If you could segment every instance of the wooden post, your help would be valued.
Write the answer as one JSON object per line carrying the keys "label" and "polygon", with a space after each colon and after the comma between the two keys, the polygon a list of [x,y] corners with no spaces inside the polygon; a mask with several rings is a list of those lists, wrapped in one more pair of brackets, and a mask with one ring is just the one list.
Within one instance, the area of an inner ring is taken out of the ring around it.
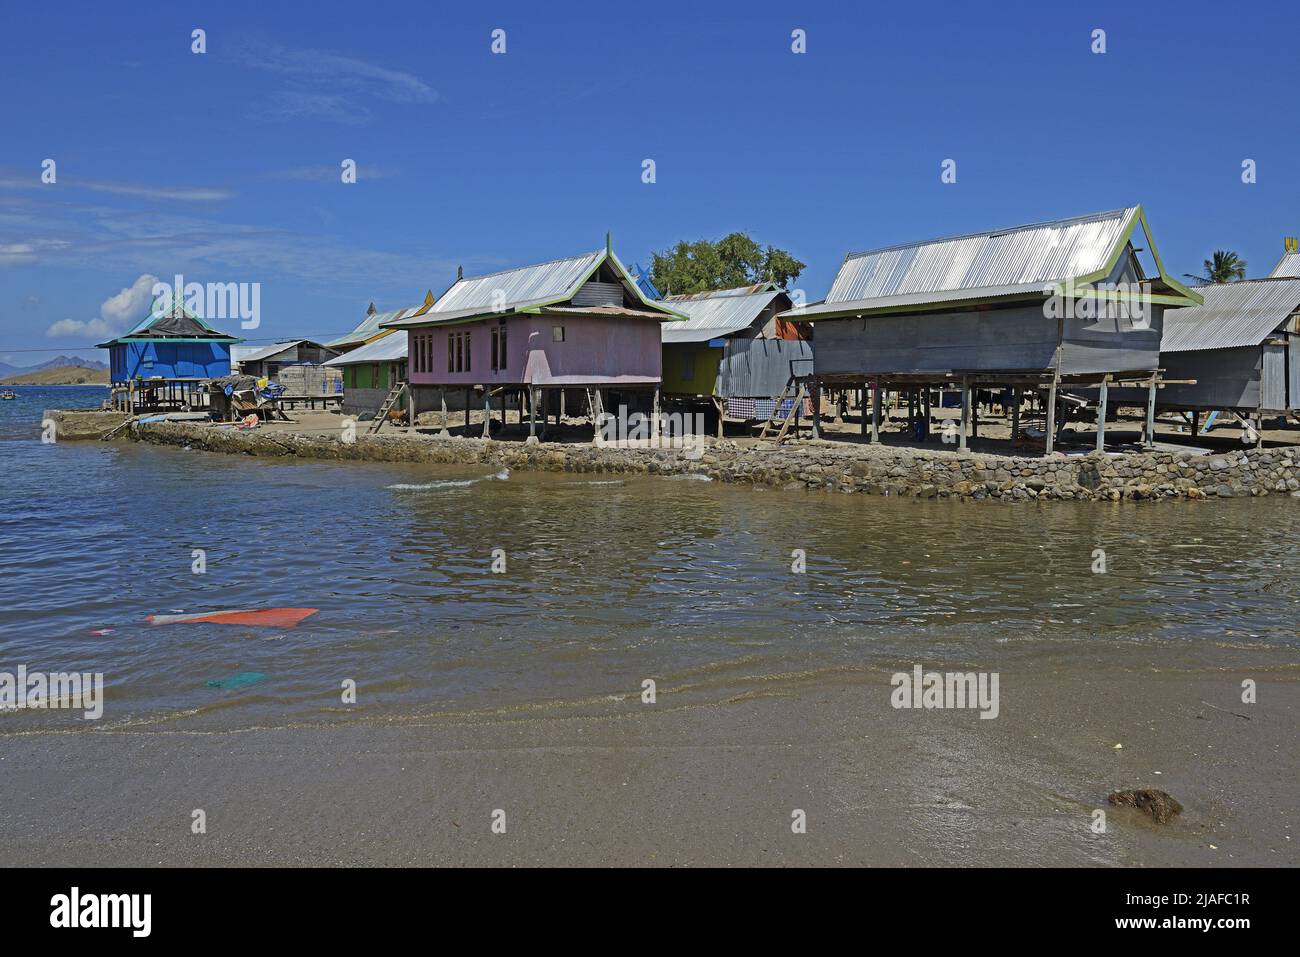
{"label": "wooden post", "polygon": [[821,415],[820,410],[821,400],[820,387],[815,379],[810,384],[813,405],[812,428],[812,438],[817,439],[821,439]]}
{"label": "wooden post", "polygon": [[979,402],[979,391],[977,387],[972,390],[971,403],[971,438],[978,438]]}
{"label": "wooden post", "polygon": [[536,394],[538,390],[529,386],[528,395],[529,417],[529,437],[530,441],[536,441]]}
{"label": "wooden post", "polygon": [[415,402],[413,388],[408,381],[406,385],[407,408],[408,428],[414,430],[416,423],[416,415]]}
{"label": "wooden post", "polygon": [[1192,433],[1193,437],[1198,436],[1200,431],[1200,414],[1199,410],[1193,410],[1192,415]]}
{"label": "wooden post", "polygon": [[881,381],[878,376],[873,383],[872,392],[872,410],[871,433],[871,442],[874,444],[880,442],[881,402]]}
{"label": "wooden post", "polygon": [[715,396],[713,400],[717,413],[717,439],[721,441],[724,437],[724,400],[720,397]]}
{"label": "wooden post", "polygon": [[1055,373],[1050,386],[1046,417],[1045,454],[1050,455],[1053,451],[1055,439],[1056,410],[1057,377]]}
{"label": "wooden post", "polygon": [[1105,421],[1108,402],[1108,387],[1110,376],[1106,375],[1102,380],[1099,391],[1097,422],[1096,448],[1098,452],[1104,451],[1105,431]]}
{"label": "wooden post", "polygon": [[1019,417],[1021,397],[1021,393],[1019,388],[1013,388],[1012,393],[1011,438],[1011,449],[1017,448],[1019,428]]}
{"label": "wooden post", "polygon": [[860,433],[865,438],[868,434],[868,418],[866,397],[867,393],[866,383],[864,382],[863,387],[859,392]]}
{"label": "wooden post", "polygon": [[916,401],[916,391],[913,389],[908,391],[908,431],[914,434],[915,425]]}
{"label": "wooden post", "polygon": [[970,409],[970,390],[967,377],[963,376],[961,382],[961,395],[962,399],[959,435],[959,451],[966,451],[968,442],[967,434],[969,425]]}
{"label": "wooden post", "polygon": [[559,409],[557,415],[557,425],[562,421],[565,416],[565,390],[562,388],[559,395]]}
{"label": "wooden post", "polygon": [[654,389],[652,401],[652,412],[651,431],[652,447],[657,447],[660,433],[660,388],[657,384]]}
{"label": "wooden post", "polygon": [[1148,397],[1145,426],[1145,447],[1149,449],[1154,448],[1155,440],[1155,413],[1157,385],[1155,376],[1153,375],[1148,386]]}
{"label": "wooden post", "polygon": [[485,440],[491,439],[490,429],[492,414],[492,409],[490,391],[490,387],[485,385],[484,391],[485,397],[485,418],[482,437]]}

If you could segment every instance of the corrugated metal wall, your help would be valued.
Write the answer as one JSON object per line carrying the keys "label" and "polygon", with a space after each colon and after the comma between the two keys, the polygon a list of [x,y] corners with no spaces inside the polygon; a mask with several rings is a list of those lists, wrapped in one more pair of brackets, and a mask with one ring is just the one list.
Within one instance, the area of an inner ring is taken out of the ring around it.
{"label": "corrugated metal wall", "polygon": [[1054,360],[1058,333],[1057,320],[1046,317],[1040,305],[984,312],[906,315],[842,320],[824,320],[815,323],[815,361],[817,374],[919,373],[958,370],[1018,370],[1041,371],[1050,369]]}
{"label": "corrugated metal wall", "polygon": [[1069,317],[1065,320],[1062,350],[1061,371],[1063,375],[1082,373],[1153,370],[1159,367],[1164,306],[1151,305],[1147,307],[1149,315],[1136,324],[1132,319],[1121,317],[1083,318]]}
{"label": "corrugated metal wall", "polygon": [[1196,379],[1196,385],[1168,385],[1157,392],[1157,404],[1164,406],[1210,409],[1240,408],[1255,409],[1260,405],[1260,349],[1254,345],[1225,349],[1167,353],[1162,358],[1165,379]]}
{"label": "corrugated metal wall", "polygon": [[800,375],[810,374],[813,370],[814,343],[798,340],[760,339],[725,339],[723,358],[718,375],[718,394],[724,397],[776,397],[782,392],[792,373]]}
{"label": "corrugated metal wall", "polygon": [[594,281],[587,282],[580,287],[573,297],[572,301],[574,305],[587,306],[614,305],[623,305],[624,287],[619,283]]}
{"label": "corrugated metal wall", "polygon": [[1277,345],[1263,345],[1262,350],[1262,359],[1260,385],[1260,407],[1269,410],[1282,411],[1287,408],[1287,351],[1285,346]]}

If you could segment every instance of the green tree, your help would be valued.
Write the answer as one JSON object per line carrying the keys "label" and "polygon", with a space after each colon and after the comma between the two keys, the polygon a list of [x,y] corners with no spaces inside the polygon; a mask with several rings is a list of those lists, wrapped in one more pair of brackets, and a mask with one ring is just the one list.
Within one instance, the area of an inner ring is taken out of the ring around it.
{"label": "green tree", "polygon": [[1185,274],[1185,277],[1200,283],[1212,284],[1232,282],[1245,279],[1247,263],[1236,253],[1231,251],[1216,250],[1210,259],[1203,261],[1203,275]]}
{"label": "green tree", "polygon": [[771,280],[784,289],[801,274],[806,265],[785,251],[770,245],[763,247],[745,233],[735,232],[715,242],[703,239],[692,242],[681,241],[669,250],[652,253],[652,281],[661,294],[685,294],[736,287]]}

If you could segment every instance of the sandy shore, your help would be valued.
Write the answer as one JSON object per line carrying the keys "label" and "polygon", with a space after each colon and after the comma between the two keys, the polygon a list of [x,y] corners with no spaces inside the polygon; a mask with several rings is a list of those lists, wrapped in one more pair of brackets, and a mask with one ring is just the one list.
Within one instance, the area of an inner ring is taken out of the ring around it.
{"label": "sandy shore", "polygon": [[[1002,675],[1001,716],[981,721],[974,712],[896,711],[889,706],[889,668],[662,685],[656,705],[628,698],[394,722],[201,733],[170,730],[0,735],[0,842],[9,865],[1048,865],[1296,865],[1297,732],[1300,728],[1300,668],[1256,669],[1260,704],[1240,705],[1237,672],[1177,673],[1140,664],[1147,652],[1135,651],[1128,665]],[[1187,808],[1174,825],[1156,826],[1134,811],[1109,808],[1107,833],[1093,834],[1089,824],[1110,790],[1129,787],[1163,787]],[[190,833],[195,808],[206,811],[207,834]],[[807,812],[807,834],[791,833],[793,810]],[[506,834],[490,830],[495,809],[505,811]]]}

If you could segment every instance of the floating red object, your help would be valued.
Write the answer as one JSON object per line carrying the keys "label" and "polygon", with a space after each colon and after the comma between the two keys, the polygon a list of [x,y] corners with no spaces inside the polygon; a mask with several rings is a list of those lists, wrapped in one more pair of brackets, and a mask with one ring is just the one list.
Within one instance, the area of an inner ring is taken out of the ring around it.
{"label": "floating red object", "polygon": [[248,610],[230,610],[193,614],[171,615],[149,615],[146,620],[153,625],[196,622],[290,628],[294,627],[307,617],[318,612],[316,608],[269,608]]}

